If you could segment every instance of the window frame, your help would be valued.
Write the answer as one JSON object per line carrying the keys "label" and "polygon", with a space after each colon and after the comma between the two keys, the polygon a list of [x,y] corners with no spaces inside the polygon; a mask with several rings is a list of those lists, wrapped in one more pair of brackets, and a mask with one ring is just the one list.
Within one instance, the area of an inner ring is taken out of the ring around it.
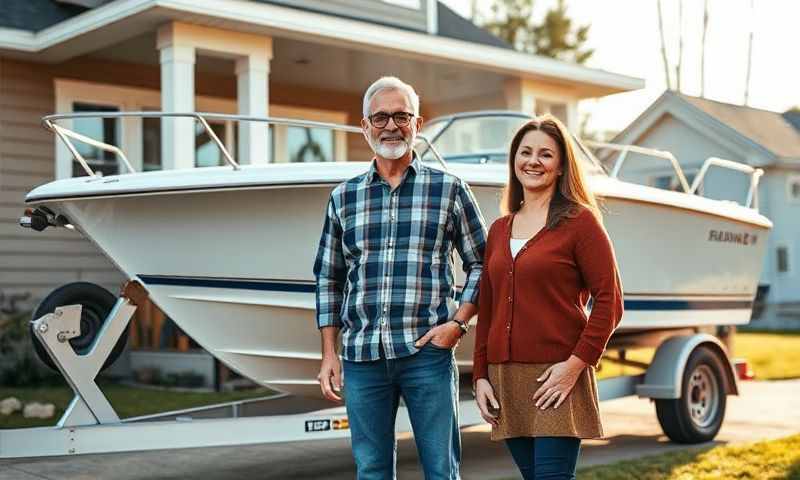
{"label": "window frame", "polygon": [[786,181],[786,194],[787,202],[794,204],[800,204],[800,195],[795,196],[792,192],[792,188],[794,184],[800,185],[800,174],[788,174]]}
{"label": "window frame", "polygon": [[[792,261],[792,252],[789,244],[785,243],[777,243],[775,251],[775,270],[776,274],[789,276],[793,274]],[[784,249],[786,256],[786,270],[780,270],[780,256],[779,251]]]}

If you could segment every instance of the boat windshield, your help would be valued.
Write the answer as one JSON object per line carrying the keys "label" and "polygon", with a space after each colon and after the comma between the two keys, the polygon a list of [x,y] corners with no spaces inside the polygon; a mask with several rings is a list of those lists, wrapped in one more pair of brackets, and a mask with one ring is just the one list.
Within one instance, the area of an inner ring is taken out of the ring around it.
{"label": "boat windshield", "polygon": [[[519,114],[505,113],[459,116],[433,120],[424,126],[420,133],[427,137],[447,163],[487,164],[488,163],[503,164],[507,162],[509,145],[514,135],[521,125],[530,120],[530,117]],[[589,173],[602,173],[602,169],[589,151],[576,140],[575,155],[589,169]],[[425,143],[419,142],[416,149],[421,155],[422,160],[428,162],[437,162]]]}

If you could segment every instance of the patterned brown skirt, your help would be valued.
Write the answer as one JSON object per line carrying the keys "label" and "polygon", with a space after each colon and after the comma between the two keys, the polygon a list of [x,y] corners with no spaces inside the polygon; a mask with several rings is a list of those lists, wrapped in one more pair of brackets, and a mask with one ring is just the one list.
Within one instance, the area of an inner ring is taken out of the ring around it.
{"label": "patterned brown skirt", "polygon": [[499,425],[492,428],[491,439],[496,441],[516,437],[568,436],[584,439],[603,438],[603,431],[599,411],[599,401],[594,368],[588,367],[582,372],[572,391],[557,410],[551,406],[544,411],[537,408],[533,399],[534,394],[541,383],[535,380],[552,364],[501,363],[503,364],[489,364],[489,380],[500,404]]}

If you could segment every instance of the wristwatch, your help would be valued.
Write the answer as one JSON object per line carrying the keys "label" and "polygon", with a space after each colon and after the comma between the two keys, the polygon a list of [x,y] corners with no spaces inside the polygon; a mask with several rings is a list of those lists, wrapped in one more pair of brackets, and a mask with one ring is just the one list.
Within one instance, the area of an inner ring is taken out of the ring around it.
{"label": "wristwatch", "polygon": [[468,321],[466,321],[460,320],[456,318],[452,318],[451,321],[457,323],[459,327],[461,330],[461,336],[465,335],[468,333],[469,329]]}

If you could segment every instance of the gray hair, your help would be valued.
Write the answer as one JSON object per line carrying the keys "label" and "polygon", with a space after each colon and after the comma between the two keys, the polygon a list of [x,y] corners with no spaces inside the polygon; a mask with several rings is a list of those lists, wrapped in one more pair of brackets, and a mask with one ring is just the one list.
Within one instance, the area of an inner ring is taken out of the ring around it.
{"label": "gray hair", "polygon": [[419,97],[413,87],[394,76],[386,76],[380,78],[370,85],[366,91],[363,98],[363,115],[365,118],[369,116],[369,106],[371,101],[377,93],[383,90],[398,90],[404,92],[411,104],[414,115],[419,115]]}

